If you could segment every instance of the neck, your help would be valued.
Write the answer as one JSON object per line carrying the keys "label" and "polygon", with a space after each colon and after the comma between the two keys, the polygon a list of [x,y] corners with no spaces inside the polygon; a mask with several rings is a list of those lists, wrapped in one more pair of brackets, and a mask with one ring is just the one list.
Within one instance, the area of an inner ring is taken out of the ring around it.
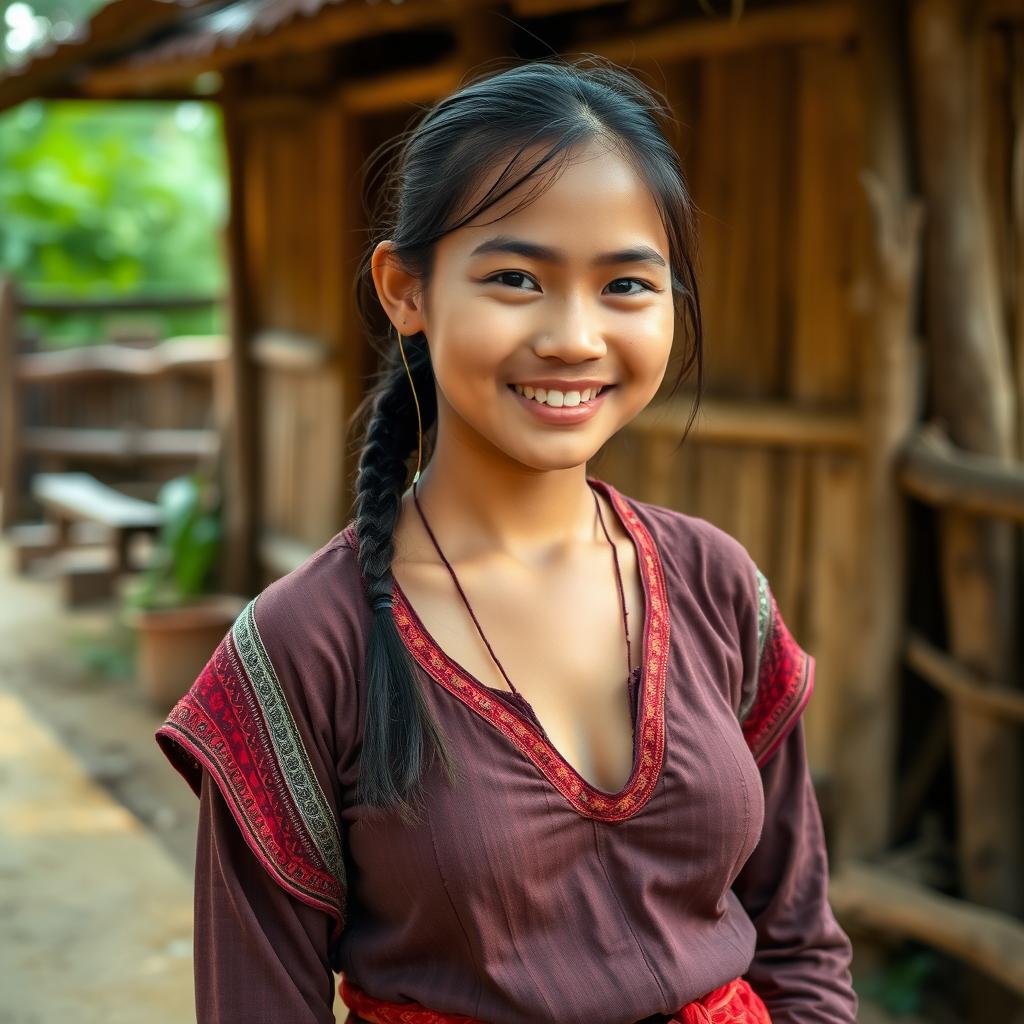
{"label": "neck", "polygon": [[[572,547],[595,542],[604,536],[596,519],[595,498],[586,480],[586,464],[561,470],[533,470],[520,464],[503,463],[496,467],[493,456],[461,448],[456,452],[439,443],[428,465],[422,471],[414,492],[425,517],[452,563],[501,553],[518,562],[536,564],[556,561]],[[407,493],[408,506],[405,513],[419,519],[410,487]]]}

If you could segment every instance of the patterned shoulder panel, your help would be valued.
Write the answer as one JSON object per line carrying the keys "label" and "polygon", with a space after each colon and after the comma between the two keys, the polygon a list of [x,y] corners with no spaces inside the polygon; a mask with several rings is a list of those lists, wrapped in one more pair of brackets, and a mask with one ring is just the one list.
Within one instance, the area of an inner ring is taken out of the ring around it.
{"label": "patterned shoulder panel", "polygon": [[262,641],[254,617],[255,598],[248,603],[187,693],[179,700],[155,735],[162,750],[198,796],[204,767],[218,785],[248,843],[271,876],[297,898],[328,913],[334,921],[332,942],[340,936],[345,914],[346,881],[340,830],[330,805],[315,774],[278,677]]}
{"label": "patterned shoulder panel", "polygon": [[755,566],[757,593],[757,647],[755,671],[746,677],[738,714],[744,735],[758,765],[763,766],[795,725],[813,690],[815,659],[799,646],[787,628],[765,575]]}

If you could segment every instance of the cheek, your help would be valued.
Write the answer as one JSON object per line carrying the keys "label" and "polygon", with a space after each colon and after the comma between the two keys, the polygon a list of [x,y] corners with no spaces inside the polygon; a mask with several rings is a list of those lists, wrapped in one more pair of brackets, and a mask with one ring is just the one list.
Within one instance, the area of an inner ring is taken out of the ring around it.
{"label": "cheek", "polygon": [[630,333],[630,339],[624,354],[631,375],[638,381],[650,381],[655,388],[664,373],[671,355],[674,326],[674,312],[666,314],[660,311],[654,313]]}

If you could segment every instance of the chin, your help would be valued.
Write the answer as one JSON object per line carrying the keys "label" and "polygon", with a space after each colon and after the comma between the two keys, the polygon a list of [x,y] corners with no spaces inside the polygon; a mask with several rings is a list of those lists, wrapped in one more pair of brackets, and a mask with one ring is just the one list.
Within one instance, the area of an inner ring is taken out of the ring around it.
{"label": "chin", "polygon": [[550,472],[574,469],[584,466],[595,457],[601,446],[594,447],[593,443],[583,445],[578,443],[574,444],[550,444],[546,450],[525,451],[521,449],[502,448],[507,458],[538,472]]}

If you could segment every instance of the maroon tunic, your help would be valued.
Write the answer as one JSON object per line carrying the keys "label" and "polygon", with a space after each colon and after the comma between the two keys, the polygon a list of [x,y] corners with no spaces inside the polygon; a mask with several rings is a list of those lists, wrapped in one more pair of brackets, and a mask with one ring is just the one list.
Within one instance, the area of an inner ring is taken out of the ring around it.
{"label": "maroon tunic", "polygon": [[195,885],[195,975],[198,1024],[330,1022],[338,971],[370,995],[504,1024],[626,1024],[675,1010],[734,977],[744,975],[769,1007],[774,1024],[853,1024],[857,1005],[849,973],[851,947],[827,903],[828,867],[819,812],[806,762],[801,712],[811,694],[815,661],[790,637],[765,579],[740,543],[704,519],[636,500],[591,477],[608,497],[636,546],[645,594],[642,672],[634,689],[634,767],[623,789],[612,795],[589,785],[554,749],[528,704],[478,681],[438,648],[396,585],[395,621],[420,667],[424,691],[464,770],[462,787],[450,789],[436,760],[425,776],[425,819],[416,827],[358,804],[354,796],[365,703],[364,647],[372,615],[361,584],[352,524],[250,602],[156,736],[163,750],[201,798]]}

